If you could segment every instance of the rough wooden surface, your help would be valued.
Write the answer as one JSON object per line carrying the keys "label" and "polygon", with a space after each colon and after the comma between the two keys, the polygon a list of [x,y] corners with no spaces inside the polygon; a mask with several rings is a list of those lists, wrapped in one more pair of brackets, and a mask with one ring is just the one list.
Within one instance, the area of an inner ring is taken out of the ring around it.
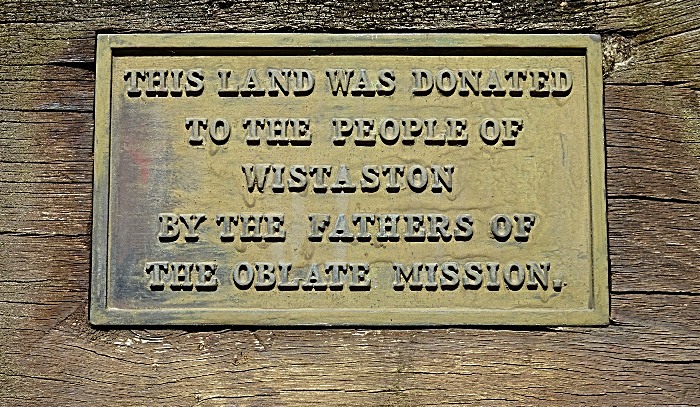
{"label": "rough wooden surface", "polygon": [[[700,222],[700,3],[696,1],[504,1],[498,2],[448,1],[323,2],[297,1],[141,1],[113,0],[108,2],[4,1],[0,3],[0,319],[0,405],[140,405],[203,406],[312,404],[329,405],[699,405],[700,399]],[[608,328],[523,330],[447,329],[413,330],[238,330],[234,329],[142,330],[95,330],[87,322],[91,202],[92,146],[95,35],[99,32],[157,32],[162,31],[257,31],[344,32],[351,31],[587,32],[602,34],[605,53],[605,104],[612,324]]]}

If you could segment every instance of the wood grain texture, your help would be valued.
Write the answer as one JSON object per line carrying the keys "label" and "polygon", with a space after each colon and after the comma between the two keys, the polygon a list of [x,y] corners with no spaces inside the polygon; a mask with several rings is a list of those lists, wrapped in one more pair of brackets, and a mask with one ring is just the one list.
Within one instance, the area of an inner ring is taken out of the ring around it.
{"label": "wood grain texture", "polygon": [[[182,1],[136,2],[116,1],[74,3],[31,1],[0,3],[0,273],[0,406],[107,405],[230,406],[300,405],[696,405],[700,404],[700,223],[700,3],[696,1],[530,1],[474,2],[470,1],[362,2],[260,1]],[[90,256],[93,109],[95,36],[99,32],[163,32],[167,31],[392,32],[589,32],[602,34],[605,57],[605,104],[612,325],[605,328],[563,328],[535,330],[465,329],[402,330],[398,329],[249,330],[243,329],[93,329],[87,321]]]}

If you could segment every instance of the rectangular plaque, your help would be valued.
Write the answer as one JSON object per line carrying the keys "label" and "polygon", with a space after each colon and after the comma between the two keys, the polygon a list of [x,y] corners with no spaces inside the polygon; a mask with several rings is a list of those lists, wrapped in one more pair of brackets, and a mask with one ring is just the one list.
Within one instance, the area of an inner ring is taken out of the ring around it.
{"label": "rectangular plaque", "polygon": [[437,34],[327,35],[265,34],[168,34],[164,35],[99,35],[97,48],[93,241],[90,322],[99,325],[231,324],[248,325],[605,325],[609,316],[602,96],[601,49],[597,35],[485,35]]}

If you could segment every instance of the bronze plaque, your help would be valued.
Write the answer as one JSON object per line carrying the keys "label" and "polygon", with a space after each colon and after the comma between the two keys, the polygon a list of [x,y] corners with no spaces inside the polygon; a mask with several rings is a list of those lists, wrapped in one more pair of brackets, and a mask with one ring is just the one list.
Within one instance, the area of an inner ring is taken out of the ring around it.
{"label": "bronze plaque", "polygon": [[97,52],[93,245],[90,322],[99,325],[229,324],[238,325],[607,325],[609,309],[606,236],[601,55],[599,37],[584,35],[474,35],[452,34],[312,35],[282,34],[168,34],[164,35],[99,35]]}

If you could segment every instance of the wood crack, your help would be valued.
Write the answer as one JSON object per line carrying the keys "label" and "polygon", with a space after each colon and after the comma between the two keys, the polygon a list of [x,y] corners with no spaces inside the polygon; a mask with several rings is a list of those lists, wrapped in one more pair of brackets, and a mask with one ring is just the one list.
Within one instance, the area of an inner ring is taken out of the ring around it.
{"label": "wood crack", "polygon": [[636,200],[649,201],[669,203],[690,204],[700,204],[700,201],[694,200],[685,199],[677,198],[667,198],[657,197],[638,195],[608,195],[607,200]]}

